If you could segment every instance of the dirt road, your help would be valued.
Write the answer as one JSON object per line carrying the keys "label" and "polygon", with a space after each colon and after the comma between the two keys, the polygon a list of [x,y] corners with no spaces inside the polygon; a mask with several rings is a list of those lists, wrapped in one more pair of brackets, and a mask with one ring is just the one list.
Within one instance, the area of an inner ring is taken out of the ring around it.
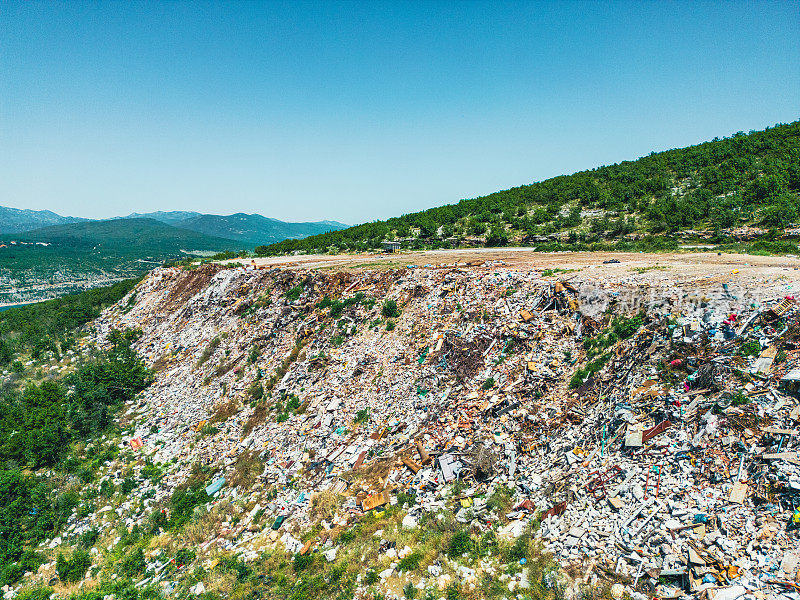
{"label": "dirt road", "polygon": [[[418,268],[435,268],[484,264],[488,267],[500,265],[520,270],[592,270],[594,275],[614,277],[650,273],[671,279],[676,277],[726,277],[730,275],[785,276],[800,278],[800,258],[708,253],[596,253],[586,252],[540,253],[527,248],[490,248],[478,249],[437,250],[391,254],[373,253],[326,255],[319,254],[288,257],[284,256],[252,259],[254,265],[298,269],[375,269],[398,268],[414,265]],[[609,260],[618,260],[619,263],[603,264]]]}

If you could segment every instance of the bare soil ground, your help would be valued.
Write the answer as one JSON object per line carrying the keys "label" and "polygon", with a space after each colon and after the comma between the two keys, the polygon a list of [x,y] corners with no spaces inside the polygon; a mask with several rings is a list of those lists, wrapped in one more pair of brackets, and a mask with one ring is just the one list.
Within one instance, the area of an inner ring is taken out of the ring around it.
{"label": "bare soil ground", "polygon": [[[311,255],[258,258],[252,261],[256,266],[295,269],[335,269],[358,270],[398,268],[414,265],[419,269],[465,267],[490,269],[498,266],[523,271],[536,271],[557,270],[561,277],[583,280],[601,280],[641,284],[663,284],[669,282],[684,285],[693,281],[708,283],[735,281],[739,286],[755,286],[782,281],[791,284],[800,283],[800,258],[691,252],[675,253],[599,253],[585,252],[539,253],[526,248],[493,248],[422,251],[391,254],[373,253],[329,255]],[[619,263],[603,264],[609,260],[618,260]]]}

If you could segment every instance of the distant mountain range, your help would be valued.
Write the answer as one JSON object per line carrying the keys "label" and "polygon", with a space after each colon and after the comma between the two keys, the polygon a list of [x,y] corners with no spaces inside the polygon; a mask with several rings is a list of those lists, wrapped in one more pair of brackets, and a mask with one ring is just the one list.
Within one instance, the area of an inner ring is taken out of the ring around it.
{"label": "distant mountain range", "polygon": [[40,300],[107,284],[140,274],[169,260],[185,258],[191,255],[209,255],[224,251],[249,249],[251,244],[179,228],[150,218],[126,218],[98,221],[85,221],[48,226],[25,232],[0,234],[0,305]]}
{"label": "distant mountain range", "polygon": [[333,221],[307,222],[285,222],[255,214],[238,213],[230,215],[218,215],[189,212],[175,211],[173,212],[159,212],[139,214],[135,213],[123,218],[151,218],[172,226],[222,238],[233,240],[254,246],[287,239],[297,239],[312,235],[347,228],[345,224]]}
{"label": "distant mountain range", "polygon": [[116,217],[119,218],[150,218],[170,225],[174,225],[179,222],[194,217],[199,216],[201,213],[190,211],[155,211],[157,212],[143,213],[132,213],[126,217]]}
{"label": "distant mountain range", "polygon": [[11,208],[0,206],[0,234],[5,233],[15,233],[27,231],[48,226],[66,224],[88,220],[80,218],[67,216],[62,216],[48,210],[35,211],[35,210]]}
{"label": "distant mountain range", "polygon": [[3,234],[0,239],[9,244],[13,236],[20,244],[26,242],[39,242],[48,244],[55,248],[62,248],[64,252],[107,256],[164,257],[178,255],[183,251],[219,251],[228,249],[235,250],[244,249],[245,244],[234,240],[208,235],[169,225],[150,218],[127,218],[99,221],[87,221],[49,226],[18,234]]}
{"label": "distant mountain range", "polygon": [[[346,228],[347,225],[333,221],[291,223],[265,217],[261,215],[240,213],[229,215],[214,215],[188,211],[138,213],[106,220],[91,220],[77,217],[63,216],[48,210],[37,211],[4,207],[0,207],[0,234],[26,234],[25,238],[32,238],[30,233],[48,227],[48,231],[37,232],[36,239],[44,235],[73,235],[80,238],[90,231],[103,232],[109,240],[115,237],[116,223],[127,220],[154,221],[175,229],[193,232],[214,238],[238,242],[237,247],[269,244],[287,239],[295,239]],[[178,231],[160,229],[156,236],[174,236],[176,240],[187,240],[186,235]],[[104,227],[79,227],[89,223],[106,223]],[[53,230],[52,226],[61,226],[66,229]],[[118,231],[123,236],[127,228]],[[232,247],[228,244],[220,247]]]}
{"label": "distant mountain range", "polygon": [[190,255],[211,255],[219,252],[249,250],[281,241],[342,229],[347,225],[328,221],[312,223],[287,223],[255,214],[211,215],[194,212],[160,212],[137,214],[103,220],[93,220],[62,216],[50,211],[37,211],[0,207],[0,305],[39,300],[111,283],[127,277],[132,277],[170,260],[185,258]]}

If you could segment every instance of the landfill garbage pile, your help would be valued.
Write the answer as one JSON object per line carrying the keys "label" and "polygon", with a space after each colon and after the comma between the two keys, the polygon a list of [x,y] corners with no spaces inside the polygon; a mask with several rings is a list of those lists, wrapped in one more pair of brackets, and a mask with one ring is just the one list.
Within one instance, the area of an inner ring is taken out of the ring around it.
{"label": "landfill garbage pile", "polygon": [[[131,429],[121,445],[138,458],[133,473],[143,483],[117,512],[129,528],[142,525],[201,473],[215,473],[204,485],[210,506],[224,513],[235,502],[246,503],[247,511],[214,531],[191,533],[199,553],[231,552],[247,563],[268,549],[333,561],[344,552],[346,534],[391,508],[402,508],[402,529],[414,530],[447,518],[475,539],[530,540],[556,559],[567,595],[577,595],[582,584],[608,583],[614,597],[800,598],[800,401],[800,309],[783,281],[756,288],[712,280],[651,290],[633,276],[597,281],[579,273],[559,278],[487,263],[480,267],[313,272],[206,265],[195,269],[165,268],[153,271],[133,293],[93,323],[94,342],[102,346],[112,329],[141,328],[137,349],[156,374],[155,381],[122,416]],[[403,572],[414,549],[383,539],[371,582],[358,580],[355,597],[377,584],[388,596],[403,597],[402,583],[445,591],[455,580],[476,594],[482,578],[497,577],[509,598],[532,588],[523,556],[510,571],[488,557],[462,564],[458,555],[425,556],[420,579]],[[148,581],[173,586],[176,575],[154,555],[148,557]],[[96,514],[71,521],[69,533],[77,536],[99,520]],[[158,481],[145,471],[160,468]]]}

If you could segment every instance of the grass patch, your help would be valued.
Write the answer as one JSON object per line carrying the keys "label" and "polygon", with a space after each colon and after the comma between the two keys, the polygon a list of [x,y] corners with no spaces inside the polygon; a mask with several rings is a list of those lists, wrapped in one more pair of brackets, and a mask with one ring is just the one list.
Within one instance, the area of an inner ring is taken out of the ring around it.
{"label": "grass patch", "polygon": [[473,544],[468,530],[464,529],[459,529],[452,537],[447,549],[447,555],[451,558],[455,558],[471,552],[473,548]]}
{"label": "grass patch", "polygon": [[235,414],[239,407],[238,401],[234,399],[230,399],[230,400],[217,406],[214,413],[209,420],[209,423],[219,423],[225,421]]}
{"label": "grass patch", "polygon": [[666,265],[660,265],[656,264],[651,266],[641,267],[632,267],[629,271],[641,274],[651,271],[655,271],[668,270],[670,267]]}
{"label": "grass patch", "polygon": [[549,277],[560,274],[565,274],[579,271],[579,269],[567,269],[556,268],[552,269],[545,269],[542,273],[542,277]]}
{"label": "grass patch", "polygon": [[203,351],[196,364],[195,367],[199,367],[205,363],[212,355],[219,346],[221,342],[220,338],[217,336],[212,339],[207,346]]}
{"label": "grass patch", "polygon": [[398,318],[401,314],[396,301],[394,300],[386,300],[383,304],[381,310],[382,316],[388,319]]}
{"label": "grass patch", "polygon": [[238,487],[242,489],[248,489],[253,486],[257,479],[264,469],[264,463],[259,457],[258,452],[251,450],[246,450],[239,455],[236,460],[233,471],[229,477],[229,484],[233,487]]}

